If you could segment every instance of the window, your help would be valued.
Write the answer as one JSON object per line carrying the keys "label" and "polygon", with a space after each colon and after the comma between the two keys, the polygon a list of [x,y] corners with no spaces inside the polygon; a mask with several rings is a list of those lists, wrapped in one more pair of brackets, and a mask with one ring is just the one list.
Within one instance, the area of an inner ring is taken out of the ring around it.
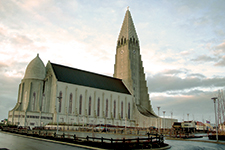
{"label": "window", "polygon": [[83,113],[82,112],[82,95],[80,95],[79,106],[79,114]]}
{"label": "window", "polygon": [[130,119],[130,103],[128,103],[128,119]]}
{"label": "window", "polygon": [[116,101],[114,99],[114,107],[113,111],[114,109],[113,114],[114,119],[116,116]]}
{"label": "window", "polygon": [[72,98],[73,96],[71,92],[69,102],[69,114],[73,113],[72,112]]}
{"label": "window", "polygon": [[97,116],[99,116],[100,110],[100,98],[98,98],[97,107]]}
{"label": "window", "polygon": [[121,118],[123,118],[123,102],[121,102]]}
{"label": "window", "polygon": [[89,109],[87,110],[89,110],[88,114],[91,115],[91,97],[89,97]]}
{"label": "window", "polygon": [[108,117],[108,99],[106,99],[106,109],[105,112],[106,110],[105,116]]}
{"label": "window", "polygon": [[35,111],[35,105],[36,97],[36,93],[34,91],[33,96],[33,111]]}
{"label": "window", "polygon": [[59,97],[60,97],[59,100],[59,107],[58,110],[59,108],[58,112],[61,112],[62,102],[62,92],[60,90]]}

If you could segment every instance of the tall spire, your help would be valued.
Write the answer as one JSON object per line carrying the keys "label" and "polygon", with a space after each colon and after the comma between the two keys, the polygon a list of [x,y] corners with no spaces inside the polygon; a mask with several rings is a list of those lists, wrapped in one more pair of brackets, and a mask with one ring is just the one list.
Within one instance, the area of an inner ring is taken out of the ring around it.
{"label": "tall spire", "polygon": [[128,6],[123,22],[122,27],[120,31],[119,38],[118,36],[118,41],[122,39],[122,38],[126,38],[126,40],[128,40],[132,38],[132,41],[134,38],[136,42],[136,39],[138,42],[138,37],[136,32],[134,24],[132,19],[131,14],[129,10],[129,6]]}
{"label": "tall spire", "polygon": [[123,21],[123,22],[118,39],[117,43],[116,52],[116,58],[114,68],[114,77],[122,79],[123,81],[131,92],[135,100],[136,107],[140,113],[144,115],[149,117],[152,116],[156,117],[155,113],[153,111],[149,98],[147,83],[145,79],[144,69],[141,58],[139,42],[138,38],[129,8],[128,7]]}

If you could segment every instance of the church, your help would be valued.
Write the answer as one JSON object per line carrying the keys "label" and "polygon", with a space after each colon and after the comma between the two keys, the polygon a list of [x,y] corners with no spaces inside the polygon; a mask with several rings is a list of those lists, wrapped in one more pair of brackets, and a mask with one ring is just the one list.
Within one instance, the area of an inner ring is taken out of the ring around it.
{"label": "church", "polygon": [[107,124],[119,126],[138,127],[147,127],[152,126],[159,127],[163,127],[163,119],[165,128],[165,120],[170,128],[175,119],[161,118],[154,113],[149,97],[147,84],[145,77],[140,51],[139,41],[129,9],[127,9],[122,25],[117,42],[113,77],[98,74],[55,63],[48,61],[46,67],[38,54],[28,65],[26,69],[25,74],[19,86],[17,102],[15,106],[8,114],[8,123],[15,124],[22,126],[28,126],[32,127],[37,126],[43,126],[49,123],[82,124]]}

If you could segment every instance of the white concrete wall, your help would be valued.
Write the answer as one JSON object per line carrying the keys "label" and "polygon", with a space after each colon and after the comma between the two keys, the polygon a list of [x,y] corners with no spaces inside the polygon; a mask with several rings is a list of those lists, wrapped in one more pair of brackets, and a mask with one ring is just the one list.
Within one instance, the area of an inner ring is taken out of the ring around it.
{"label": "white concrete wall", "polygon": [[[56,109],[58,113],[59,108],[58,97],[60,92],[62,92],[62,99],[61,110],[59,120],[59,122],[83,122],[85,119],[85,123],[93,123],[97,124],[100,123],[104,124],[108,122],[109,123],[113,123],[113,119],[122,119],[125,123],[125,118],[128,114],[128,103],[130,103],[130,114],[131,120],[133,119],[132,108],[133,105],[132,96],[127,94],[120,93],[104,90],[93,88],[70,84],[62,82],[58,82],[57,85],[57,92],[58,92],[55,98],[56,103],[57,101]],[[72,94],[72,113],[69,113],[69,108],[70,94]],[[82,96],[82,111],[80,115],[79,113],[79,108],[80,96]],[[113,118],[114,102],[115,100],[116,102],[116,116],[117,117]],[[97,111],[98,99],[100,99],[99,116],[97,115]],[[89,115],[89,99],[91,96],[91,115]],[[106,100],[108,100],[108,115],[106,118]],[[121,102],[123,102],[123,118],[121,118]]]}

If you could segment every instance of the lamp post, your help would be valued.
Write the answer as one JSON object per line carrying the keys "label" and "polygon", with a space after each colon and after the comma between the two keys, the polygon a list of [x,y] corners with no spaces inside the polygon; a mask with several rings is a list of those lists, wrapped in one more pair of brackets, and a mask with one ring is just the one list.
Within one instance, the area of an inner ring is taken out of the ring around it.
{"label": "lamp post", "polygon": [[163,111],[164,121],[164,135],[165,133],[165,115],[166,111]]}
{"label": "lamp post", "polygon": [[57,97],[58,99],[58,105],[57,118],[57,133],[55,134],[58,134],[58,128],[59,116],[59,102],[61,101],[62,97],[61,96]]}
{"label": "lamp post", "polygon": [[216,108],[216,101],[217,97],[212,97],[214,98],[210,98],[213,100],[214,104],[215,115],[216,129],[216,139],[218,143],[218,126],[217,121]]}
{"label": "lamp post", "polygon": [[171,110],[171,129],[173,125],[173,119],[172,121],[173,116],[173,112]]}
{"label": "lamp post", "polygon": [[187,113],[187,117],[188,125],[188,134],[189,132],[189,113]]}
{"label": "lamp post", "polygon": [[[158,121],[158,131],[160,135],[160,127],[161,127],[160,123],[160,119],[158,117],[157,121],[158,119],[157,123]],[[158,111],[158,115],[159,117],[159,113],[160,107],[157,107]]]}

